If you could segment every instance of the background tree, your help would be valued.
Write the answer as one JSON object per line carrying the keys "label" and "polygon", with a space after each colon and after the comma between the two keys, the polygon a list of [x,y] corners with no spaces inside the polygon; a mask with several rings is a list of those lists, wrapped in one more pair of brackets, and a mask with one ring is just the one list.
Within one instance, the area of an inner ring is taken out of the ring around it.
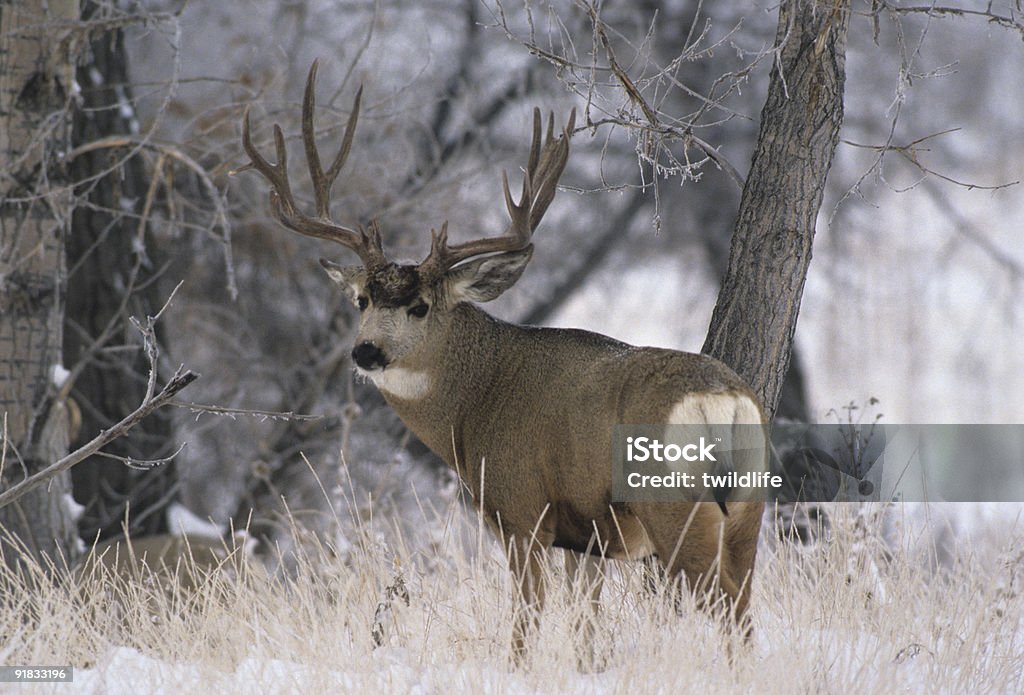
{"label": "background tree", "polygon": [[791,0],[780,5],[777,39],[778,55],[771,72],[767,100],[761,114],[760,131],[741,200],[725,278],[702,351],[731,365],[760,394],[769,417],[774,416],[783,390],[821,202],[843,119],[846,35],[850,19],[850,3],[839,0],[827,4],[808,0]]}
{"label": "background tree", "polygon": [[[61,352],[65,240],[69,232],[74,205],[60,157],[70,149],[70,108],[75,97],[74,65],[77,47],[74,24],[78,18],[78,2],[71,0],[52,2],[11,0],[0,5],[0,157],[6,163],[0,183],[0,414],[3,418],[1,489],[36,473],[67,453],[70,423],[67,405],[57,395],[63,375]],[[0,549],[9,565],[19,561],[22,548],[40,564],[61,566],[77,556],[75,513],[68,474],[56,476],[48,487],[38,487],[19,500],[0,509]]]}
{"label": "background tree", "polygon": [[[127,80],[122,28],[144,17],[106,4],[88,3],[80,17],[77,3],[19,4],[3,5],[5,127],[2,232],[0,252],[3,310],[0,314],[0,392],[5,422],[0,510],[8,563],[32,557],[47,567],[72,562],[82,546],[79,534],[90,540],[123,532],[124,521],[136,531],[153,532],[164,525],[164,509],[174,495],[170,420],[151,418],[148,432],[127,433],[197,377],[186,370],[168,368],[169,380],[161,389],[157,318],[173,290],[159,282],[167,268],[161,264],[162,249],[147,241],[148,223],[158,216],[176,221],[174,165],[179,165],[208,184],[202,167],[174,148],[154,143],[133,118],[131,90]],[[206,203],[220,200],[209,184]],[[71,477],[73,467],[87,460],[83,470]]]}
{"label": "background tree", "polygon": [[[160,278],[177,274],[164,248],[152,242],[149,223],[161,203],[149,174],[154,160],[146,162],[142,151],[126,158],[129,147],[106,147],[86,150],[71,161],[71,179],[80,183],[74,192],[78,198],[67,246],[67,301],[63,347],[65,363],[73,366],[70,392],[83,416],[76,445],[83,444],[99,430],[107,429],[135,409],[144,396],[149,371],[144,354],[131,349],[139,337],[126,318],[152,316],[161,308],[170,289]],[[167,458],[176,448],[169,412],[160,410],[140,423],[131,436],[116,440],[102,454],[90,457],[72,469],[74,496],[85,507],[78,529],[88,543],[123,533],[124,523],[136,535],[160,533],[166,529],[164,509],[177,493],[175,461],[153,467],[140,462]],[[139,131],[123,28],[115,22],[101,29],[100,23],[110,20],[109,9],[96,2],[84,2],[81,12],[85,26],[93,26],[85,58],[77,67],[76,78],[81,90],[81,106],[75,111],[72,138],[76,147],[128,138]],[[127,14],[121,21],[133,21],[136,17]],[[125,465],[125,461],[138,461],[137,466]],[[163,327],[156,326],[158,340]]]}

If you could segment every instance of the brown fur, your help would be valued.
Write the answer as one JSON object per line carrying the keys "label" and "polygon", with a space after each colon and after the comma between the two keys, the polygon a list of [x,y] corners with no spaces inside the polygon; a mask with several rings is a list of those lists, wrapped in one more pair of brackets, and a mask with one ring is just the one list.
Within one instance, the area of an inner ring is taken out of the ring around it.
{"label": "brown fur", "polygon": [[115,586],[132,583],[156,586],[169,595],[181,591],[193,593],[206,582],[211,574],[222,572],[237,574],[242,564],[250,561],[244,546],[232,547],[230,540],[193,535],[158,535],[129,540],[121,539],[104,542],[91,549],[82,559],[75,573],[81,578],[94,577],[111,580]]}
{"label": "brown fur", "polygon": [[[682,574],[694,592],[715,602],[721,597],[744,633],[750,630],[746,615],[763,503],[730,504],[728,517],[713,503],[611,503],[611,457],[613,428],[618,423],[649,424],[665,423],[672,408],[688,396],[727,395],[746,400],[764,422],[756,398],[742,380],[724,365],[708,357],[662,349],[633,347],[586,331],[524,327],[500,322],[469,303],[460,303],[449,310],[438,311],[425,339],[390,366],[430,375],[430,389],[420,397],[405,399],[381,389],[386,399],[414,433],[460,474],[481,512],[510,547],[510,567],[518,578],[525,605],[536,606],[544,601],[538,554],[552,545],[576,552],[597,552],[611,558],[637,559],[654,552],[672,577]],[[531,619],[525,610],[516,629],[514,647],[521,654]],[[388,352],[395,336],[361,333],[360,340],[369,338]],[[421,299],[435,303],[438,298],[428,291]]]}

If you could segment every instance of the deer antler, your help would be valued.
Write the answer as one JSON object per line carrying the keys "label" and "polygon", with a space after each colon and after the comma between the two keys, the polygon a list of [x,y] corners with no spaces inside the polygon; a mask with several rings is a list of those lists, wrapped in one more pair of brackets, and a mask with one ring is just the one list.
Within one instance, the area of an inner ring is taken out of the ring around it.
{"label": "deer antler", "polygon": [[451,246],[447,242],[447,222],[439,232],[432,232],[431,252],[419,267],[420,275],[430,279],[439,277],[456,264],[478,255],[521,250],[530,244],[532,235],[554,197],[559,179],[567,163],[569,152],[569,139],[573,133],[575,121],[575,108],[571,113],[567,124],[557,141],[554,136],[554,116],[550,114],[543,149],[541,145],[542,118],[539,109],[535,108],[531,148],[518,203],[514,201],[510,192],[507,175],[503,173],[503,192],[511,223],[502,236],[482,238]]}
{"label": "deer antler", "polygon": [[330,189],[345,163],[350,151],[359,114],[362,86],[356,94],[339,151],[327,171],[323,170],[315,139],[313,116],[315,101],[315,84],[318,68],[318,60],[311,65],[306,84],[302,110],[302,136],[308,168],[314,191],[316,210],[316,217],[311,217],[298,210],[291,189],[287,171],[287,152],[281,128],[275,123],[273,129],[277,163],[273,165],[259,153],[251,138],[249,112],[246,108],[242,125],[242,144],[251,161],[235,173],[254,168],[271,184],[270,199],[271,214],[285,227],[301,234],[336,242],[356,252],[368,270],[388,263],[382,249],[378,226],[372,223],[368,230],[360,227],[356,230],[336,224],[330,219]]}

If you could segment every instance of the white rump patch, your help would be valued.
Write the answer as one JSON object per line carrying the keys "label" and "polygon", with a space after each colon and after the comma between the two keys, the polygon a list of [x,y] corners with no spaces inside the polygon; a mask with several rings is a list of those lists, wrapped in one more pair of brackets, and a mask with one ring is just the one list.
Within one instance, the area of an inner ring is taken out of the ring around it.
{"label": "white rump patch", "polygon": [[[723,393],[693,393],[687,395],[673,407],[668,416],[667,424],[688,425],[707,425],[709,434],[721,444],[720,451],[730,453],[716,464],[716,473],[721,474],[731,470],[740,473],[765,471],[768,463],[768,448],[767,433],[764,427],[735,427],[739,425],[762,425],[761,413],[757,404],[746,395]],[[760,501],[760,493],[754,489],[746,491],[742,488],[729,499],[742,501],[746,495],[753,495],[752,501]]]}
{"label": "white rump patch", "polygon": [[388,367],[382,370],[375,370],[363,373],[384,393],[403,400],[417,400],[423,398],[431,388],[431,381],[429,376],[423,372],[397,367]]}
{"label": "white rump patch", "polygon": [[706,423],[716,425],[747,424],[762,424],[761,415],[757,406],[750,398],[743,395],[726,393],[722,394],[694,393],[686,396],[672,408],[667,419],[667,424],[695,424]]}

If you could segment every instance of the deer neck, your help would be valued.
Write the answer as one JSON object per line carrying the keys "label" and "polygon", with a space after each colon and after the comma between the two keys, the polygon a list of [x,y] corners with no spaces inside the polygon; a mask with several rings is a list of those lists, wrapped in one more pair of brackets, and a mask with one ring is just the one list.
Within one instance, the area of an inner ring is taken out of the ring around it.
{"label": "deer neck", "polygon": [[387,376],[387,370],[375,382],[386,400],[407,426],[429,447],[449,464],[454,466],[465,421],[469,416],[478,414],[491,407],[492,386],[501,371],[507,369],[517,327],[494,318],[476,306],[468,303],[461,303],[452,309],[452,319],[442,340],[437,341],[433,349],[407,364],[394,369],[393,376]]}

